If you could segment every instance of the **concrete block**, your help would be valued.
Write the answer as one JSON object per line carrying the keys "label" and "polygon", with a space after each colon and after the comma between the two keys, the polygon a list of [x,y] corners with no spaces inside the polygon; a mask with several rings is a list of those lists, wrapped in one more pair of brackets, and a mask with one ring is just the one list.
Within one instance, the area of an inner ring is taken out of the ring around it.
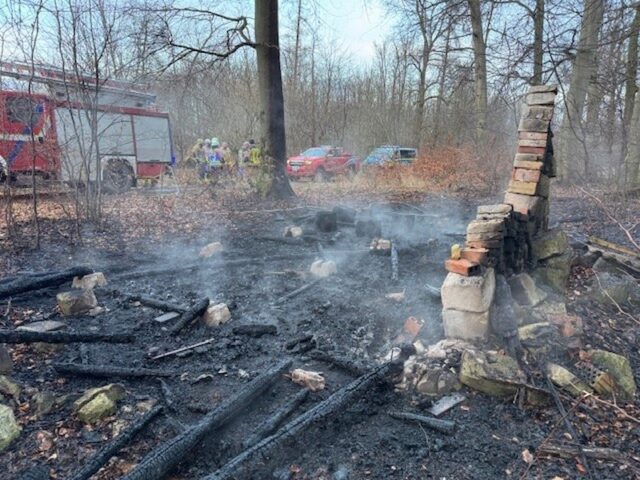
{"label": "concrete block", "polygon": [[470,312],[448,309],[443,309],[442,314],[444,333],[447,338],[455,338],[465,340],[487,340],[489,333],[489,311],[480,313]]}
{"label": "concrete block", "polygon": [[441,298],[444,309],[454,309],[460,311],[482,313],[488,311],[493,301],[495,293],[495,274],[493,269],[487,269],[484,275],[469,277],[450,272],[445,279],[441,288]]}

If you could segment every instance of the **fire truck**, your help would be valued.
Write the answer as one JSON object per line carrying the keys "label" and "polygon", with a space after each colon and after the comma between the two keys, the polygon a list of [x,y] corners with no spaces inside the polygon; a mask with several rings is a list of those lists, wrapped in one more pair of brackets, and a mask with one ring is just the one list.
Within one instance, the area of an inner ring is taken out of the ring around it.
{"label": "fire truck", "polygon": [[97,182],[107,191],[122,192],[137,185],[141,179],[159,179],[169,171],[174,159],[169,116],[158,109],[155,103],[156,97],[146,89],[132,83],[118,80],[99,80],[83,74],[71,74],[55,67],[0,62],[0,179],[20,183],[20,179],[36,175],[37,179],[76,185]]}

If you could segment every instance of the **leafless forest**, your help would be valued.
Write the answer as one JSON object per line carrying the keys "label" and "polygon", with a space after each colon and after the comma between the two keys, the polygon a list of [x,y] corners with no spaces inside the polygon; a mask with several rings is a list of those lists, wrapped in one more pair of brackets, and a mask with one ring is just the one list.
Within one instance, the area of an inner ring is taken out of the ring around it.
{"label": "leafless forest", "polygon": [[613,0],[0,0],[0,480],[134,480],[589,479],[640,479],[640,96],[638,92],[640,1]]}

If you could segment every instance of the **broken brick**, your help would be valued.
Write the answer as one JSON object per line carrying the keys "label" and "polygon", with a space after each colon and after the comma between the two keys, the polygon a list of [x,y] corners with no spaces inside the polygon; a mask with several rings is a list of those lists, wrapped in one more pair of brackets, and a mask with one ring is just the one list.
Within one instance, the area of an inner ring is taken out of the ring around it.
{"label": "broken brick", "polygon": [[543,166],[544,166],[543,162],[539,161],[531,161],[517,160],[513,163],[515,168],[531,170],[542,170]]}
{"label": "broken brick", "polygon": [[474,262],[471,262],[465,259],[454,260],[452,259],[447,259],[445,262],[445,267],[447,271],[465,276],[472,276],[478,274],[480,271],[480,265]]}
{"label": "broken brick", "polygon": [[503,242],[502,238],[499,240],[468,240],[464,243],[466,248],[482,248],[491,249],[502,248]]}
{"label": "broken brick", "polygon": [[547,139],[545,138],[543,139],[519,139],[518,142],[518,146],[529,147],[546,147],[547,143]]}
{"label": "broken brick", "polygon": [[542,140],[546,141],[548,137],[548,133],[546,132],[529,132],[523,131],[518,133],[518,139],[521,140]]}

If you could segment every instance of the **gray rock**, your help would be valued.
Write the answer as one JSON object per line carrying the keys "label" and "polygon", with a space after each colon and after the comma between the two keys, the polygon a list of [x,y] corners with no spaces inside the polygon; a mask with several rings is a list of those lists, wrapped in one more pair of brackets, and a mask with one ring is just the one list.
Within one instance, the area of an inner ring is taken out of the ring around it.
{"label": "gray rock", "polygon": [[21,429],[16,420],[12,409],[5,405],[0,404],[0,452],[4,451],[19,435],[21,431]]}
{"label": "gray rock", "polygon": [[520,273],[509,278],[508,280],[513,298],[521,305],[534,307],[541,303],[546,297],[546,293],[537,287],[531,276],[526,273]]}
{"label": "gray rock", "polygon": [[573,254],[569,251],[561,255],[548,258],[535,269],[533,273],[533,278],[540,283],[551,287],[558,292],[565,292],[567,280],[570,274]]}
{"label": "gray rock", "polygon": [[555,256],[562,255],[570,249],[569,243],[566,234],[561,229],[553,229],[555,230],[550,230],[542,235],[536,236],[532,241],[532,253],[536,261],[541,261]]}
{"label": "gray rock", "polygon": [[13,398],[17,402],[19,398],[21,391],[21,387],[16,383],[12,381],[9,377],[2,375],[0,378],[0,393]]}
{"label": "gray rock", "polygon": [[25,331],[38,332],[43,332],[56,331],[61,330],[67,328],[67,324],[60,321],[48,320],[31,323],[17,327],[17,330]]}
{"label": "gray rock", "polygon": [[62,315],[67,316],[82,314],[87,312],[97,306],[97,300],[92,290],[72,290],[74,291],[60,292],[56,297],[59,308]]}
{"label": "gray rock", "polygon": [[33,403],[36,416],[40,418],[52,411],[56,403],[56,397],[50,392],[37,392],[33,397],[31,401]]}
{"label": "gray rock", "polygon": [[622,305],[630,302],[634,302],[640,300],[640,287],[634,279],[628,276],[618,275],[607,273],[600,273],[592,280],[591,293],[594,298],[601,303]]}

